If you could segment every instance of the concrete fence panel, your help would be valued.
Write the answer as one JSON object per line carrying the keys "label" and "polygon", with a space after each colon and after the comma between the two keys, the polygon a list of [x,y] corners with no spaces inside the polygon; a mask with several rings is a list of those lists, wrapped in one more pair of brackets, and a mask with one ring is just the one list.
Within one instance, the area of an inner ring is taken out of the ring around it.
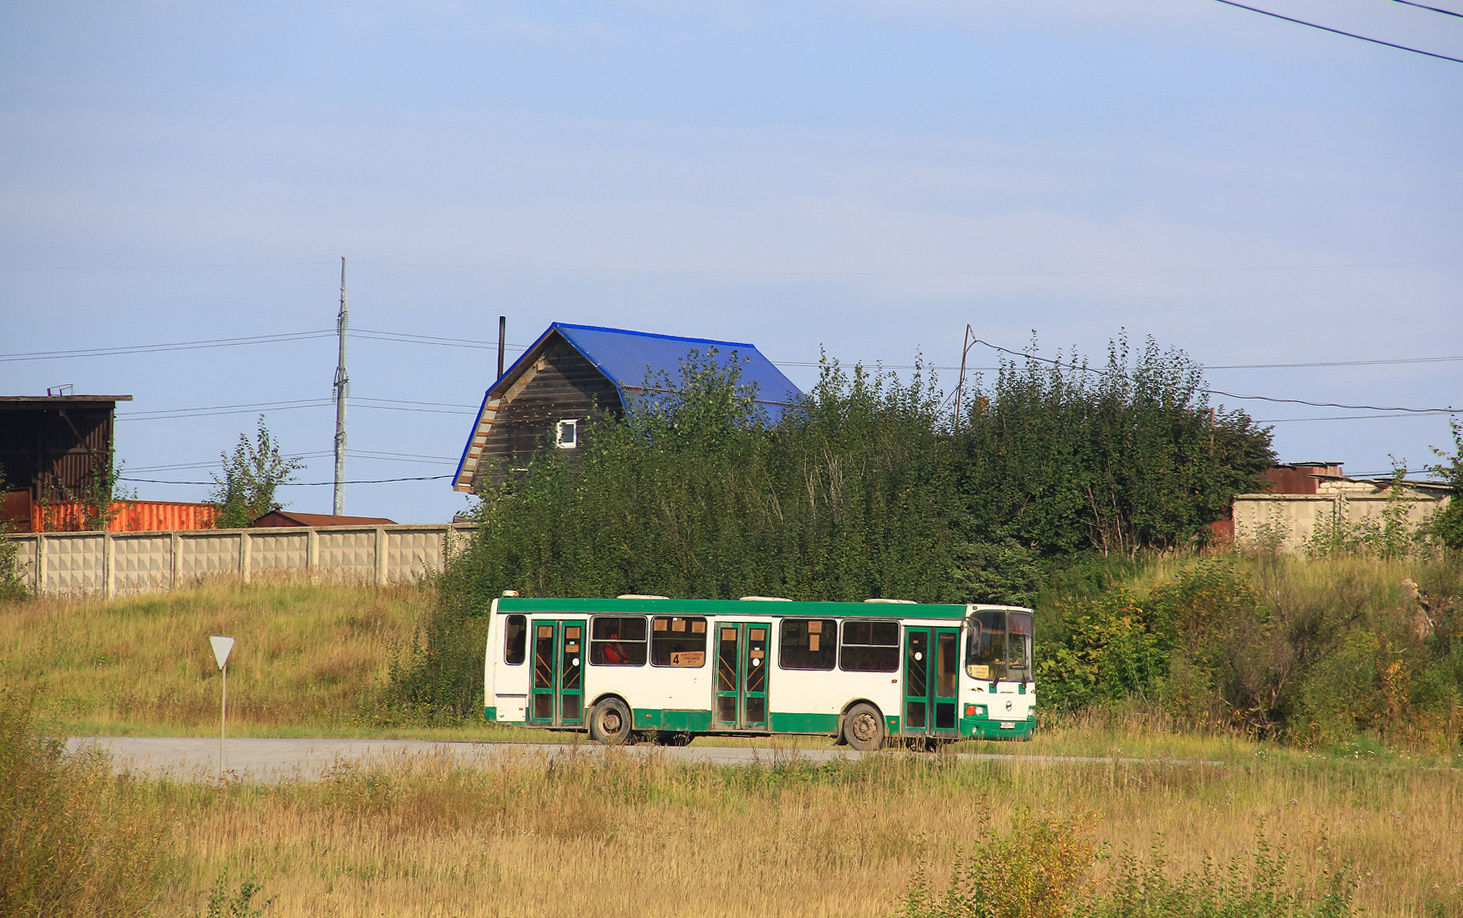
{"label": "concrete fence panel", "polygon": [[445,525],[397,525],[378,527],[320,527],[120,533],[100,532],[31,533],[5,537],[17,545],[17,574],[35,595],[88,595],[113,596],[162,591],[216,577],[236,577],[246,583],[262,575],[285,573],[338,582],[381,585],[416,581],[442,569],[448,554],[467,542],[474,528],[468,524]]}
{"label": "concrete fence panel", "polygon": [[48,548],[42,560],[42,568],[48,584],[53,584],[57,592],[68,593],[98,593],[104,591],[106,583],[105,571],[108,540],[104,533],[83,533],[75,538],[63,540]]}
{"label": "concrete fence panel", "polygon": [[186,535],[181,541],[182,549],[177,571],[181,582],[196,581],[210,576],[236,574],[240,573],[240,551],[244,530]]}
{"label": "concrete fence panel", "polygon": [[123,535],[117,534],[112,535],[112,595],[122,595],[161,591],[171,588],[173,579],[171,537],[169,532],[150,532]]}
{"label": "concrete fence panel", "polygon": [[309,548],[312,536],[308,530],[294,529],[290,530],[265,530],[251,534],[251,573],[299,570],[305,570],[312,567]]}
{"label": "concrete fence panel", "polygon": [[372,529],[321,530],[319,534],[319,566],[321,570],[331,572],[340,579],[349,582],[376,582],[376,531]]}

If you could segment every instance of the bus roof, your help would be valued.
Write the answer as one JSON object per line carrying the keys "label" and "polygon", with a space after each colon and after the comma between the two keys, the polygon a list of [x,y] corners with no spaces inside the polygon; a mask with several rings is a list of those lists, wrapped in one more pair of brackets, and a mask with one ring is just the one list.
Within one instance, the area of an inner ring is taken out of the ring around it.
{"label": "bus roof", "polygon": [[528,598],[504,597],[495,601],[499,614],[549,612],[579,614],[661,614],[693,616],[824,617],[858,617],[884,619],[913,619],[962,620],[973,609],[1014,609],[1019,608],[993,605],[926,604],[879,602],[813,602],[770,600],[711,600],[632,598]]}

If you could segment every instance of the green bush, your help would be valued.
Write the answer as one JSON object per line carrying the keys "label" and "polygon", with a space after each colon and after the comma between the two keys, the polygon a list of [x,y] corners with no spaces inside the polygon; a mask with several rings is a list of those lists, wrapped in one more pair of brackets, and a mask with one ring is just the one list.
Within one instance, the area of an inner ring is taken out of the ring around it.
{"label": "green bush", "polygon": [[[1058,710],[1069,710],[1097,703],[1113,702],[1132,697],[1155,697],[1168,666],[1171,642],[1150,610],[1123,589],[1114,589],[1095,599],[1075,601],[1040,611],[1037,654],[1038,678],[1044,701]],[[1049,628],[1048,624],[1058,639],[1041,637]]]}
{"label": "green bush", "polygon": [[1008,832],[995,832],[973,843],[969,855],[956,855],[944,893],[932,891],[922,870],[917,870],[903,898],[897,918],[1060,918],[1072,913],[1098,850],[1090,818],[1081,817],[1058,820],[1024,813]]}
{"label": "green bush", "polygon": [[156,900],[165,871],[166,836],[162,821],[128,781],[114,777],[105,758],[98,752],[67,754],[61,741],[33,736],[31,706],[9,691],[0,691],[0,916],[142,916]]}

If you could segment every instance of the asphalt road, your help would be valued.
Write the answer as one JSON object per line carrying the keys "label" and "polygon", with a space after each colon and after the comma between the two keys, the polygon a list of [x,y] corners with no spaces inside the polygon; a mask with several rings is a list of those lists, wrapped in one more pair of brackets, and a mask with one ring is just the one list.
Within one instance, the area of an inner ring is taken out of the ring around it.
{"label": "asphalt road", "polygon": [[[116,769],[182,781],[215,782],[224,774],[231,780],[264,783],[298,780],[316,780],[351,769],[417,757],[441,756],[465,765],[489,765],[508,757],[541,758],[546,762],[560,756],[603,755],[609,750],[597,744],[534,744],[369,740],[231,738],[225,741],[223,765],[220,769],[220,741],[216,738],[101,737],[68,739],[69,750],[94,746],[108,753]],[[697,745],[677,748],[646,745],[619,747],[618,753],[640,756],[662,756],[673,762],[770,766],[795,760],[820,764],[837,758],[858,759],[863,754],[841,747],[798,749],[769,745],[765,747]],[[961,760],[1015,760],[1040,763],[1111,762],[1105,758],[960,753]],[[1223,763],[1170,760],[1118,759],[1123,762],[1156,764],[1219,765]]]}
{"label": "asphalt road", "polygon": [[[441,756],[466,765],[491,764],[507,757],[543,758],[545,762],[560,756],[603,755],[607,748],[595,743],[567,744],[482,743],[387,740],[286,739],[229,738],[225,741],[223,770],[233,779],[266,783],[288,780],[315,780],[346,769],[416,757]],[[68,739],[70,751],[94,745],[108,753],[117,769],[178,780],[215,781],[221,776],[219,738],[98,737]],[[669,761],[743,765],[770,765],[793,758],[820,764],[838,757],[857,758],[860,753],[840,748],[798,750],[704,745],[675,748],[641,744],[619,748],[620,753],[639,756],[665,756]]]}

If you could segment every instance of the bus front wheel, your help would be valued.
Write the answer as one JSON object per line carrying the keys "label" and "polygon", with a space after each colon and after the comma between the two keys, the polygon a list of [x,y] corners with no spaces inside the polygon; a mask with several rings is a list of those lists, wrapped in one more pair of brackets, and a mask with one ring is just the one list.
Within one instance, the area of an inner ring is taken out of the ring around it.
{"label": "bus front wheel", "polygon": [[592,710],[589,721],[589,732],[591,740],[610,745],[622,745],[630,739],[632,731],[632,721],[631,712],[624,702],[616,698],[608,698],[596,704]]}
{"label": "bus front wheel", "polygon": [[844,739],[847,745],[860,752],[876,751],[883,745],[885,738],[885,729],[882,717],[873,705],[865,703],[860,703],[853,706],[847,713],[844,723]]}

